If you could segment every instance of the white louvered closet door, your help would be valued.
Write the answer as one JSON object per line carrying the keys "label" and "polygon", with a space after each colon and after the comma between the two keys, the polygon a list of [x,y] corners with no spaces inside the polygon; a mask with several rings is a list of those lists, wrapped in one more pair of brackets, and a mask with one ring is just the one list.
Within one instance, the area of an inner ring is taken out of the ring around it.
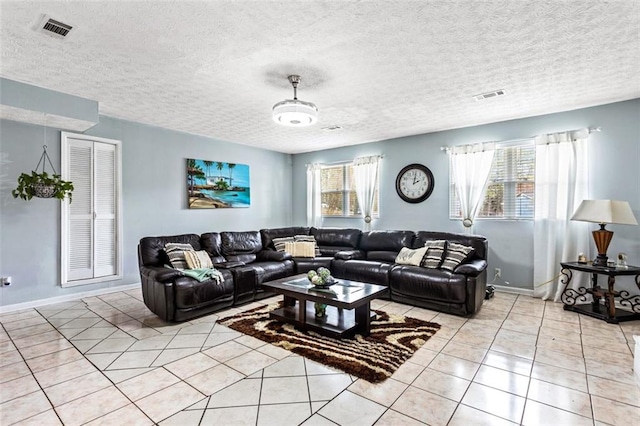
{"label": "white louvered closet door", "polygon": [[121,204],[120,195],[121,190],[120,167],[120,141],[83,135],[62,132],[62,179],[71,181],[74,186],[72,203],[65,201],[62,206],[62,286],[67,287],[103,281],[111,281],[121,278],[122,272],[121,236],[122,232]]}
{"label": "white louvered closet door", "polygon": [[74,184],[73,199],[69,206],[68,251],[67,279],[71,281],[94,278],[94,270],[93,248],[94,242],[93,217],[93,142],[74,139],[69,141],[68,159],[69,171],[68,179]]}
{"label": "white louvered closet door", "polygon": [[95,184],[94,207],[94,277],[110,276],[116,274],[116,212],[115,145],[96,143],[94,147],[94,180]]}

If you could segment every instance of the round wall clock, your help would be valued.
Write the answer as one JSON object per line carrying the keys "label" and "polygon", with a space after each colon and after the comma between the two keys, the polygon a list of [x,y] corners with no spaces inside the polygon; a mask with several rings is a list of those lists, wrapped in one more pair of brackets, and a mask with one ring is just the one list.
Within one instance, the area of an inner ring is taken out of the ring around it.
{"label": "round wall clock", "polygon": [[434,177],[431,171],[426,166],[419,164],[410,164],[402,169],[398,174],[396,180],[396,190],[401,199],[410,203],[418,203],[427,199],[431,194],[434,188]]}

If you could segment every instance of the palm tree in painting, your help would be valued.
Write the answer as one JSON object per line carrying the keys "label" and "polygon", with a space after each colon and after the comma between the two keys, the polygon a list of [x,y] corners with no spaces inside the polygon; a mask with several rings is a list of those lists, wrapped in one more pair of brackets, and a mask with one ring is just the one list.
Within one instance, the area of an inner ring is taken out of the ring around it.
{"label": "palm tree in painting", "polygon": [[222,181],[223,181],[222,176],[222,170],[224,166],[224,163],[222,162],[216,162],[215,164],[217,169],[219,173],[217,177],[216,184],[219,188],[220,186],[219,182]]}
{"label": "palm tree in painting", "polygon": [[204,162],[206,169],[206,176],[207,178],[210,174],[210,169],[212,165],[213,167],[214,162],[213,161],[209,161],[205,160]]}
{"label": "palm tree in painting", "polygon": [[229,187],[232,188],[233,188],[232,180],[233,168],[237,167],[236,166],[236,164],[232,163],[228,163],[229,175]]}
{"label": "palm tree in painting", "polygon": [[196,179],[204,177],[204,173],[199,165],[197,165],[195,159],[187,159],[187,166],[188,182],[190,191],[193,191],[196,183]]}

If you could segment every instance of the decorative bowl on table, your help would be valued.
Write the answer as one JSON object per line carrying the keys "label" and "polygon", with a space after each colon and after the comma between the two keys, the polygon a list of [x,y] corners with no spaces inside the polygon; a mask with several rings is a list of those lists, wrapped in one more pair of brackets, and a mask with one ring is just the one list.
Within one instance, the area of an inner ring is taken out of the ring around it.
{"label": "decorative bowl on table", "polygon": [[321,267],[316,271],[314,270],[309,271],[307,275],[308,280],[317,288],[328,288],[338,282],[331,276],[330,272],[327,268]]}

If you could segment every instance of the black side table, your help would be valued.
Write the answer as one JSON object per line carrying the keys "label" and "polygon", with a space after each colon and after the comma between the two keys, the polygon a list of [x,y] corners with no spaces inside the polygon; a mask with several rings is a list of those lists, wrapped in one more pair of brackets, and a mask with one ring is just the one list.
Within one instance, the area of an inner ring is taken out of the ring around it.
{"label": "black side table", "polygon": [[[609,323],[616,323],[633,320],[640,320],[640,295],[631,295],[627,290],[616,291],[614,287],[616,276],[635,276],[636,284],[640,290],[640,267],[630,266],[626,268],[608,267],[600,267],[574,262],[563,262],[561,272],[563,276],[559,282],[565,284],[561,298],[564,305],[564,310],[578,312],[593,317],[604,320]],[[576,290],[568,287],[573,275],[573,271],[587,272],[592,275],[590,288],[581,287]],[[598,285],[598,275],[608,276],[607,288],[603,288]],[[619,298],[620,305],[631,310],[618,310],[616,313],[615,298]],[[592,303],[577,304],[577,302],[587,302],[587,294],[592,295],[593,299]],[[604,299],[605,312],[601,312],[601,299]]]}

